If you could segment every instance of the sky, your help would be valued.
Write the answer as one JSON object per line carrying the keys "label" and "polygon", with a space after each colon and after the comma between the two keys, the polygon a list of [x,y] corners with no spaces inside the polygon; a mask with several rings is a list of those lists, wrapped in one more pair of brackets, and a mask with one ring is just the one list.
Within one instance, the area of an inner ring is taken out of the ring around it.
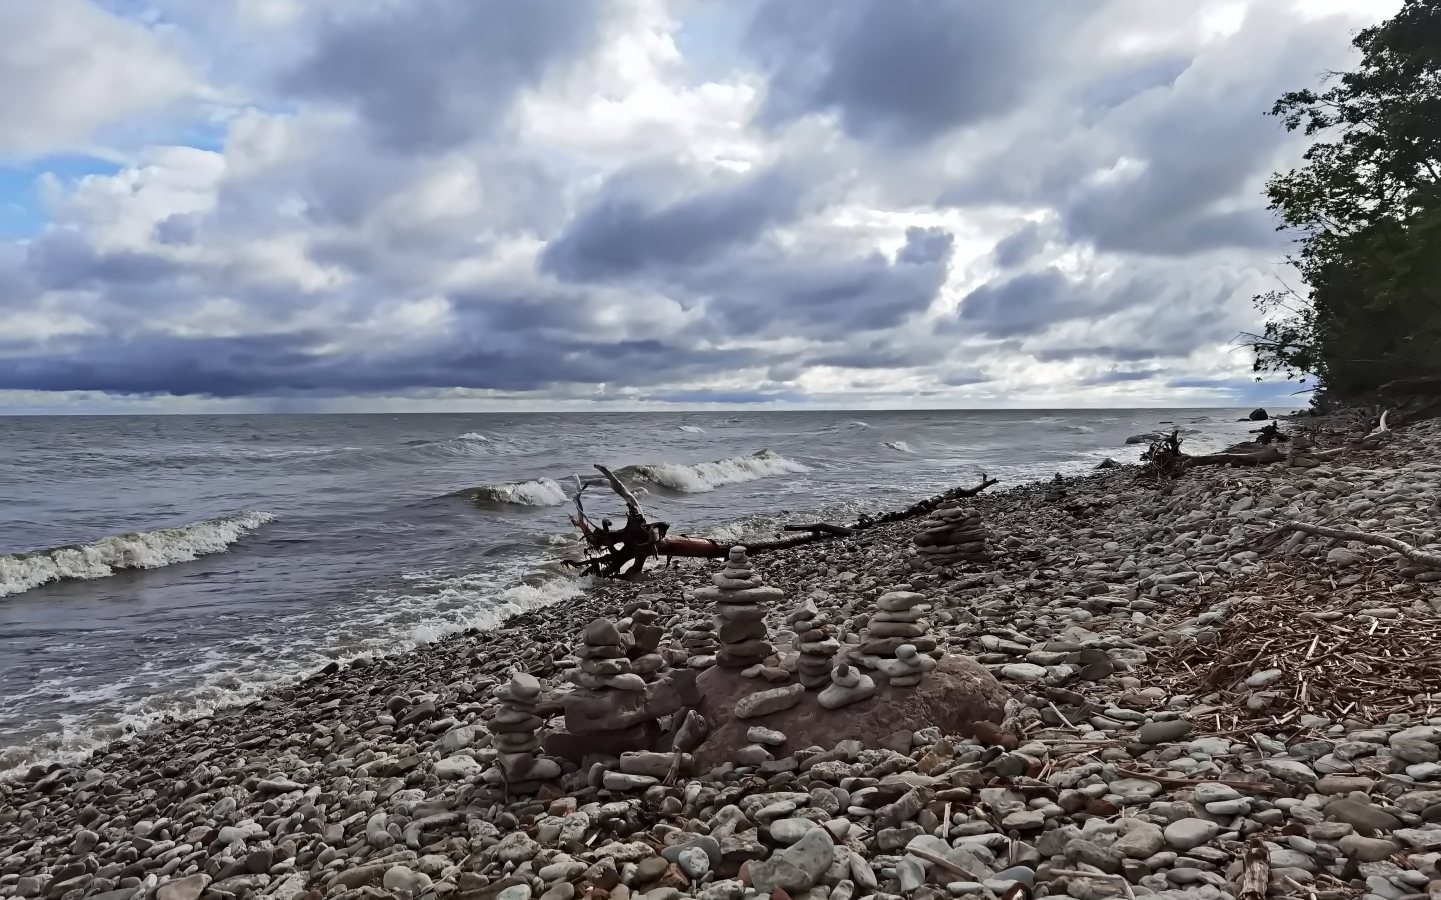
{"label": "sky", "polygon": [[1262,192],[1268,174],[1298,165],[1306,143],[1266,114],[1277,96],[1354,65],[1353,34],[1399,9],[1395,0],[524,0],[6,0],[0,3],[0,412],[444,411],[546,409],[1069,407],[1304,405],[1295,383],[1256,380],[1236,336],[1260,326],[1252,296],[1298,282]]}

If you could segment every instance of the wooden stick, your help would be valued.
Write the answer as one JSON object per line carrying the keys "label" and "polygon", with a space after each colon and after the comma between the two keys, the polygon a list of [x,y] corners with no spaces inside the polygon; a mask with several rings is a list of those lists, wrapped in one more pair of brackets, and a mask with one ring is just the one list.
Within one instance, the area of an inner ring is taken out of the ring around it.
{"label": "wooden stick", "polygon": [[1248,790],[1256,793],[1271,794],[1276,792],[1270,783],[1205,779],[1200,780],[1166,777],[1124,769],[1117,766],[1117,773],[1130,777],[1152,781],[1167,786],[1183,787],[1205,784],[1220,784],[1240,790]]}
{"label": "wooden stick", "polygon": [[1104,873],[1096,873],[1077,870],[1052,870],[1051,874],[1058,877],[1083,878],[1110,881],[1121,885],[1128,900],[1135,900],[1135,895],[1129,882],[1123,876]]}
{"label": "wooden stick", "polygon": [[908,847],[905,853],[930,862],[973,882],[978,882],[982,880],[964,867],[942,855],[926,849],[917,847]]}

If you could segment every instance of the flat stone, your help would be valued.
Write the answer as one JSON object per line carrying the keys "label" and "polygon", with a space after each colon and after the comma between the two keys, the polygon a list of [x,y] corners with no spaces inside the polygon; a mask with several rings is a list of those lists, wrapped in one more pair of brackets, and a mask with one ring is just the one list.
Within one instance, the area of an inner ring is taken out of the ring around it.
{"label": "flat stone", "polygon": [[1194,786],[1193,790],[1195,801],[1203,805],[1211,803],[1240,799],[1243,795],[1234,788],[1224,784],[1216,783],[1205,783]]}
{"label": "flat stone", "polygon": [[782,732],[760,726],[752,726],[747,731],[747,739],[753,742],[773,746],[778,746],[785,743],[786,737]]}
{"label": "flat stone", "polygon": [[583,642],[590,645],[611,646],[624,646],[624,641],[614,622],[604,617],[594,619],[587,627],[582,636]]}
{"label": "flat stone", "polygon": [[1150,857],[1161,850],[1165,844],[1165,837],[1161,828],[1150,824],[1144,824],[1133,828],[1125,834],[1117,838],[1110,848],[1116,853],[1126,858],[1142,860]]}
{"label": "flat stone", "polygon": [[1316,792],[1325,795],[1342,795],[1357,791],[1368,793],[1373,789],[1375,783],[1373,779],[1360,776],[1342,775],[1333,774],[1321,778],[1316,781],[1315,788]]}
{"label": "flat stone", "polygon": [[1401,848],[1391,840],[1364,837],[1353,833],[1340,839],[1337,846],[1346,857],[1365,862],[1380,862],[1399,852]]}
{"label": "flat stone", "polygon": [[602,781],[603,785],[607,790],[618,791],[626,791],[642,789],[658,784],[660,780],[652,776],[632,774],[616,771],[607,771],[604,775]]}
{"label": "flat stone", "polygon": [[1392,815],[1372,806],[1347,799],[1337,799],[1328,803],[1324,810],[1325,815],[1346,823],[1363,832],[1390,832],[1400,827],[1402,823]]}
{"label": "flat stone", "polygon": [[1211,821],[1195,818],[1185,818],[1172,823],[1165,828],[1163,833],[1166,843],[1174,849],[1184,852],[1207,843],[1219,834],[1221,826]]}
{"label": "flat stone", "polygon": [[1306,786],[1314,784],[1317,779],[1316,774],[1312,768],[1299,761],[1287,759],[1265,759],[1260,761],[1260,765],[1275,778],[1291,784]]}
{"label": "flat stone", "polygon": [[1181,740],[1190,734],[1192,730],[1192,726],[1190,722],[1180,719],[1152,722],[1141,725],[1136,734],[1136,739],[1142,744],[1155,744],[1175,742]]}
{"label": "flat stone", "polygon": [[155,900],[197,900],[210,884],[212,878],[204,873],[198,873],[186,877],[168,882],[156,889]]}
{"label": "flat stone", "polygon": [[1027,663],[1015,663],[1002,666],[1000,670],[1000,676],[1006,680],[1026,683],[1040,681],[1046,677],[1047,671],[1043,666]]}
{"label": "flat stone", "polygon": [[810,829],[797,843],[774,853],[766,860],[750,862],[749,870],[752,883],[758,892],[772,894],[780,888],[793,896],[812,887],[834,862],[836,850],[828,832],[822,828]]}
{"label": "flat stone", "polygon": [[805,688],[799,683],[754,693],[742,699],[734,705],[734,715],[740,719],[754,718],[780,712],[794,707],[805,693]]}
{"label": "flat stone", "polygon": [[797,842],[809,831],[821,827],[818,823],[806,818],[784,818],[772,822],[769,827],[770,837],[778,843],[788,846]]}

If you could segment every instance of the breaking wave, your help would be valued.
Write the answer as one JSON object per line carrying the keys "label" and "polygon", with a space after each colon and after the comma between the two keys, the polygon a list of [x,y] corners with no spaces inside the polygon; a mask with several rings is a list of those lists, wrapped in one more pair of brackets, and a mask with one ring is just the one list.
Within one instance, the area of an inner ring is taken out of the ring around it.
{"label": "breaking wave", "polygon": [[683,432],[697,434],[705,433],[705,429],[699,426],[687,425],[681,425],[677,428]]}
{"label": "breaking wave", "polygon": [[884,442],[884,446],[895,451],[907,453],[914,453],[913,449],[904,441],[892,441],[888,442]]}
{"label": "breaking wave", "polygon": [[542,507],[563,505],[569,500],[559,484],[549,478],[540,478],[517,483],[505,483],[465,489],[456,493],[473,503],[484,505],[495,504]]}
{"label": "breaking wave", "polygon": [[755,454],[689,465],[665,463],[630,466],[621,470],[620,474],[654,483],[659,486],[686,493],[709,492],[720,486],[742,483],[779,475],[804,473],[810,471],[807,467],[770,450],[762,450]]}
{"label": "breaking wave", "polygon": [[125,569],[151,569],[194,560],[200,556],[224,552],[245,534],[274,519],[270,513],[245,511],[189,525],[146,532],[128,532],[108,537],[90,544],[66,546],[24,554],[0,555],[0,597],[15,595],[52,582],[103,578]]}
{"label": "breaking wave", "polygon": [[491,439],[484,435],[474,432],[468,432],[459,436],[456,440],[490,443]]}

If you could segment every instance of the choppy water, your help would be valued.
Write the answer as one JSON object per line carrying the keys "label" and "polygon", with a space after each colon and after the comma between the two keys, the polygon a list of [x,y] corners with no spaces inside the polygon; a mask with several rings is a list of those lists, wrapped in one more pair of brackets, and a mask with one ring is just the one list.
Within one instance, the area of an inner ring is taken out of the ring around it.
{"label": "choppy water", "polygon": [[[648,512],[680,532],[732,536],[818,513],[837,520],[898,507],[988,472],[1010,483],[1088,469],[1106,455],[1133,462],[1140,448],[1123,444],[1127,436],[1173,423],[1194,430],[1199,447],[1218,447],[1244,436],[1243,410],[1094,411],[262,416],[0,418],[0,771],[41,758],[80,753],[130,728],[243,700],[336,659],[400,651],[471,626],[490,627],[513,611],[563,598],[578,586],[557,576],[556,559],[576,548],[568,521],[573,473],[592,474],[591,463],[608,464],[645,489]],[[596,494],[597,511],[620,504]]]}

